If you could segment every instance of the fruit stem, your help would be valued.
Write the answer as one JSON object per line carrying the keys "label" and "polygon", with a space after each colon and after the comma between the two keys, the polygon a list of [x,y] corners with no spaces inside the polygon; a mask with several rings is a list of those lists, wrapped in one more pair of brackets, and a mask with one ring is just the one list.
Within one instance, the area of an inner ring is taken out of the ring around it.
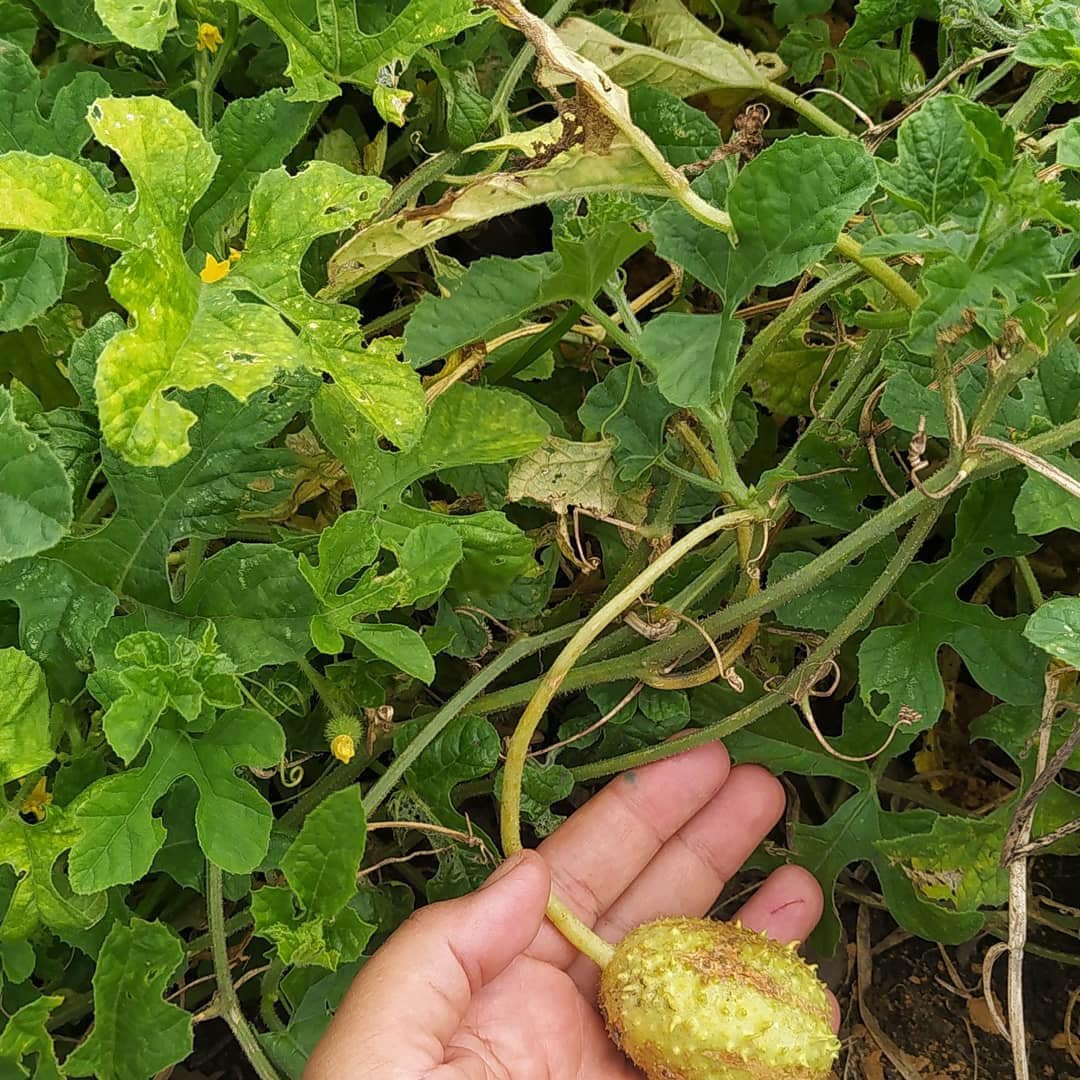
{"label": "fruit stem", "polygon": [[614,947],[597,935],[577,918],[552,889],[547,906],[547,917],[573,946],[596,963],[602,971],[607,967],[614,953]]}
{"label": "fruit stem", "polygon": [[[704,540],[718,532],[751,524],[756,519],[751,511],[739,510],[715,517],[703,523],[681,538],[589,617],[564,647],[537,687],[521,716],[508,744],[501,792],[500,827],[503,850],[508,857],[521,849],[520,813],[523,773],[531,741],[547,708],[576,662],[594,640],[616,619],[631,607],[665,573]],[[549,917],[568,940],[603,968],[610,958],[610,947],[580,922],[553,891],[547,907]]]}

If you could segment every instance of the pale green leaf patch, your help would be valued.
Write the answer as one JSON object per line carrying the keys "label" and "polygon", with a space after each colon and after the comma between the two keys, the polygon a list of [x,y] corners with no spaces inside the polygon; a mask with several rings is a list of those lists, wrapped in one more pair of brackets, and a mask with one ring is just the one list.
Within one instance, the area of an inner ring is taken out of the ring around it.
{"label": "pale green leaf patch", "polygon": [[0,649],[0,783],[20,778],[51,763],[54,756],[54,746],[50,728],[49,699],[44,676],[38,664],[24,653],[14,648]]}
{"label": "pale green leaf patch", "polygon": [[0,941],[15,941],[28,939],[43,925],[62,932],[92,927],[105,914],[106,898],[100,891],[92,890],[86,895],[74,895],[66,880],[58,881],[54,875],[54,867],[58,860],[81,836],[80,828],[67,811],[57,806],[49,806],[43,822],[29,824],[20,817],[16,808],[9,808],[0,818],[0,863],[10,866],[19,876],[0,925]]}
{"label": "pale green leaf patch", "polygon": [[12,397],[6,389],[0,387],[0,564],[48,550],[58,543],[68,531],[72,520],[72,487],[63,466],[47,443],[16,419]]}
{"label": "pale green leaf patch", "polygon": [[[204,285],[186,261],[182,245],[189,214],[210,186],[219,157],[185,114],[160,98],[98,100],[90,110],[90,124],[98,140],[117,152],[134,180],[135,196],[108,195],[85,166],[55,158],[38,158],[19,150],[0,157],[0,225],[32,228],[56,236],[79,236],[123,252],[108,280],[111,293],[131,316],[132,326],[109,340],[99,359],[95,384],[102,430],[108,443],[137,465],[165,466],[185,456],[194,415],[164,394],[173,388],[191,389],[214,382],[242,400],[271,381],[278,370],[318,365],[306,340],[298,337],[282,316],[320,323],[339,317],[320,306],[318,318],[310,311],[315,302],[302,291],[295,266],[320,228],[336,229],[374,212],[383,182],[355,176],[325,162],[294,178],[280,172],[265,173],[254,195],[249,287],[273,307],[241,300],[227,283]],[[274,198],[281,199],[283,217],[274,218]],[[301,224],[309,219],[318,223],[312,232]]]}
{"label": "pale green leaf patch", "polygon": [[1029,641],[1054,657],[1075,667],[1080,667],[1080,599],[1073,597],[1059,597],[1044,603],[1028,620],[1023,634]]}
{"label": "pale green leaf patch", "polygon": [[175,0],[94,0],[94,9],[105,26],[120,40],[140,49],[154,51],[160,49],[167,33],[178,25]]}

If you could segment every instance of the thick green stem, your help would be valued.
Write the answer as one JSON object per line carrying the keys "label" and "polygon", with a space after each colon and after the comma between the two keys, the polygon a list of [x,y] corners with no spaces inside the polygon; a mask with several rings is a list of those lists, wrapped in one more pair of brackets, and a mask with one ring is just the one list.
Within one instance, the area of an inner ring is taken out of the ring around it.
{"label": "thick green stem", "polygon": [[285,1031],[285,1025],[278,1014],[277,1009],[277,1004],[280,998],[279,983],[284,970],[284,965],[279,955],[275,954],[271,961],[269,969],[264,973],[261,982],[260,1007],[260,1015],[264,1023],[272,1031]]}
{"label": "thick green stem", "polygon": [[1004,123],[1022,131],[1035,115],[1064,82],[1068,75],[1064,70],[1056,68],[1044,68],[1037,73],[1022,95],[1007,111],[1004,116]]}
{"label": "thick green stem", "polygon": [[768,81],[761,87],[761,92],[775,101],[795,111],[828,135],[850,138],[857,138],[854,134],[841,124],[833,119],[809,101],[776,82]]}
{"label": "thick green stem", "polygon": [[532,738],[551,701],[569,673],[590,643],[652,587],[660,577],[708,537],[724,529],[732,529],[753,522],[754,518],[750,512],[737,511],[707,520],[671,546],[630,583],[597,610],[581,625],[539,682],[518,723],[507,747],[500,811],[501,836],[504,852],[509,855],[521,849],[520,821],[521,784],[525,762]]}
{"label": "thick green stem", "polygon": [[729,401],[740,388],[753,380],[764,363],[782,341],[790,335],[804,320],[821,306],[827,298],[857,281],[864,272],[860,265],[841,266],[802,294],[764,328],[758,332],[738,365],[728,397]]}
{"label": "thick green stem", "polygon": [[200,128],[205,136],[209,136],[214,124],[213,105],[213,96],[218,81],[236,43],[239,31],[239,18],[236,3],[229,3],[227,8],[226,25],[221,44],[214,53],[212,62],[205,51],[198,52],[196,56],[197,81],[198,85],[197,98],[197,110]]}
{"label": "thick green stem", "polygon": [[898,273],[882,260],[876,257],[863,255],[861,245],[848,234],[842,233],[836,243],[836,251],[860,267],[893,295],[907,310],[913,310],[920,304],[920,298],[916,290]]}
{"label": "thick green stem", "polygon": [[279,1080],[278,1074],[262,1049],[257,1037],[244,1016],[232,981],[227,950],[223,901],[222,870],[208,860],[206,866],[207,888],[207,912],[214,969],[217,983],[220,1015],[227,1023],[259,1080]]}
{"label": "thick green stem", "polygon": [[738,471],[729,431],[730,421],[728,412],[722,414],[711,408],[700,407],[694,410],[709,432],[714,457],[720,473],[720,481],[738,506],[745,507],[750,501],[750,494]]}
{"label": "thick green stem", "polygon": [[806,693],[817,679],[824,665],[836,655],[845,641],[865,624],[913,560],[932,529],[943,509],[943,503],[931,502],[919,515],[904,540],[879,577],[841,622],[784,681],[780,687],[718,722],[658,746],[581,766],[571,771],[577,781],[593,779],[641,766],[725,737]]}
{"label": "thick green stem", "polygon": [[[500,797],[500,829],[503,848],[507,856],[521,850],[520,817],[523,773],[532,737],[563,680],[591,642],[612,622],[632,606],[659,578],[702,541],[722,529],[737,528],[753,521],[753,514],[737,511],[710,520],[698,526],[661,555],[625,587],[590,616],[562,650],[543,678],[522,714],[507,746],[504,773]],[[611,959],[613,949],[579,920],[552,889],[547,906],[548,918],[573,945],[603,968]]]}

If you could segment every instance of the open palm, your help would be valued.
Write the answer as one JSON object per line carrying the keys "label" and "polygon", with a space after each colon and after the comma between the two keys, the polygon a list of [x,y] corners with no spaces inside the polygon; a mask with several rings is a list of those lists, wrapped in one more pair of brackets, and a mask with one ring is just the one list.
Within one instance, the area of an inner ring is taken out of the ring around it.
{"label": "open palm", "polygon": [[[665,915],[702,915],[783,812],[783,788],[769,773],[755,766],[731,767],[725,750],[715,743],[619,777],[574,815],[538,849],[506,862],[478,892],[458,900],[430,906],[411,917],[363,967],[308,1066],[304,1080],[496,1080],[621,1080],[639,1075],[608,1039],[595,1004],[598,970],[543,919],[550,887],[603,938],[615,942],[640,923]],[[738,913],[743,923],[782,941],[803,940],[821,915],[822,897],[814,878],[796,867],[777,870]]]}

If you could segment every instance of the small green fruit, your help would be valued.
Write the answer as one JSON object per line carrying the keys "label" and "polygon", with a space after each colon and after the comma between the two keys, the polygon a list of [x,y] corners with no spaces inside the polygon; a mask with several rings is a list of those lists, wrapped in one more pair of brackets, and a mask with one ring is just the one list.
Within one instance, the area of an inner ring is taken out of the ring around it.
{"label": "small green fruit", "polygon": [[600,1003],[614,1041],[653,1080],[823,1080],[829,1076],[840,1045],[831,1027],[831,1008],[824,986],[793,948],[784,946],[738,925],[705,919],[668,918],[633,929],[618,945],[600,980]]}

